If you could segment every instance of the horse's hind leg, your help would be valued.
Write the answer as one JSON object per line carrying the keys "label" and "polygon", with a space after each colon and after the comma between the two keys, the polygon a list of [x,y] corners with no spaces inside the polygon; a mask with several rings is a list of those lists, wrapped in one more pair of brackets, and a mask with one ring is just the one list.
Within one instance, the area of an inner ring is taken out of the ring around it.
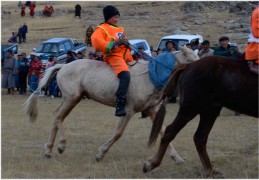
{"label": "horse's hind leg", "polygon": [[[177,162],[175,163],[180,163],[184,162],[184,160],[177,152],[174,147],[172,143],[169,143],[168,148],[167,146],[167,151],[166,151],[169,156]],[[147,111],[148,115],[149,115],[152,122],[153,122],[157,111],[153,108],[151,110]],[[165,126],[163,125],[160,132],[160,135],[163,136],[165,131]]]}
{"label": "horse's hind leg", "polygon": [[50,158],[52,154],[52,150],[57,133],[58,129],[60,130],[60,142],[58,146],[58,150],[61,154],[65,149],[65,146],[66,140],[63,125],[62,127],[62,123],[66,117],[76,105],[80,100],[80,98],[71,99],[67,99],[65,98],[61,105],[58,107],[54,114],[55,118],[54,123],[53,121],[51,132],[48,141],[45,145],[45,156],[49,158]]}
{"label": "horse's hind leg", "polygon": [[222,174],[213,170],[207,151],[206,147],[208,136],[213,126],[216,119],[220,112],[221,108],[221,107],[211,107],[207,108],[201,113],[200,114],[200,120],[199,125],[196,132],[195,133],[194,137],[193,137],[195,144],[197,150],[201,161],[203,166],[206,171],[206,175],[209,176],[214,176],[218,178],[220,177],[221,179]]}
{"label": "horse's hind leg", "polygon": [[117,126],[117,127],[114,134],[109,140],[99,147],[99,151],[97,155],[96,156],[96,161],[98,161],[98,162],[102,160],[105,155],[108,151],[111,146],[121,137],[129,121],[132,116],[132,114],[128,113],[127,114],[127,115],[123,117],[121,117],[121,118],[118,125]]}
{"label": "horse's hind leg", "polygon": [[168,126],[167,126],[164,134],[162,138],[160,144],[159,149],[155,155],[147,160],[144,164],[143,168],[143,172],[148,172],[159,166],[165,153],[168,146],[171,141],[175,138],[178,133],[190,120],[196,116],[196,114],[190,115],[192,116],[184,115],[184,114],[179,112],[177,115],[175,120]]}

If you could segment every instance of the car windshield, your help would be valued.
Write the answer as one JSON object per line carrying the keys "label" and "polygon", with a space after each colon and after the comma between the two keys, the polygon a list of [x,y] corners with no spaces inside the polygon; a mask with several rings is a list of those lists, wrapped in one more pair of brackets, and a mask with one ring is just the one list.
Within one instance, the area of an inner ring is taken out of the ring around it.
{"label": "car windshield", "polygon": [[45,43],[40,45],[36,48],[35,52],[38,53],[57,53],[59,52],[59,48],[58,44],[49,43]]}
{"label": "car windshield", "polygon": [[165,45],[168,40],[169,42],[169,40],[174,42],[178,45],[181,45],[182,46],[188,43],[189,43],[189,41],[185,39],[165,39],[161,40],[161,41],[158,47],[158,48],[164,51],[165,49],[166,51],[166,45]]}
{"label": "car windshield", "polygon": [[144,47],[144,50],[147,50],[148,48],[145,42],[141,41],[143,42],[139,42],[135,43],[131,42],[130,44],[136,48],[137,49],[140,47]]}

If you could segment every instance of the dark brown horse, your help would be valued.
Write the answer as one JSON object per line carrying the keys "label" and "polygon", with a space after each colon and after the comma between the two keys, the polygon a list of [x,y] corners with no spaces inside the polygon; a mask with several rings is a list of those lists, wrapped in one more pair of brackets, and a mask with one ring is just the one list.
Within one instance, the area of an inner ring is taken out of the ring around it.
{"label": "dark brown horse", "polygon": [[173,73],[167,86],[162,98],[163,104],[158,112],[150,134],[149,145],[153,145],[156,140],[165,116],[165,107],[166,97],[176,89],[177,82],[179,81],[180,93],[180,109],[173,123],[168,126],[161,140],[159,150],[153,157],[148,159],[145,163],[143,169],[144,173],[150,171],[160,165],[168,144],[172,141],[183,127],[198,114],[200,115],[200,120],[197,131],[195,133],[193,138],[202,164],[206,171],[207,176],[212,176],[221,175],[221,173],[215,171],[212,166],[208,155],[206,147],[208,136],[212,128],[217,117],[220,113],[223,106],[237,112],[251,116],[258,117],[258,75],[250,72],[246,61],[218,56],[209,56],[186,66],[177,68]]}

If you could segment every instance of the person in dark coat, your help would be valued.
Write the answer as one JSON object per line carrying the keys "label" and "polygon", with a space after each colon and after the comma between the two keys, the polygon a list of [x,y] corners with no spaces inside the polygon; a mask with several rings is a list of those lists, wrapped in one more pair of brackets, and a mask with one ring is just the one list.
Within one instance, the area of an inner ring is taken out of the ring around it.
{"label": "person in dark coat", "polygon": [[26,24],[24,22],[24,24],[22,28],[22,36],[23,42],[26,42],[26,35],[28,31],[28,28]]}
{"label": "person in dark coat", "polygon": [[22,53],[21,56],[22,54],[22,59],[18,68],[17,71],[19,75],[19,79],[20,89],[19,94],[25,95],[26,94],[27,86],[27,79],[30,66],[30,62],[29,61],[26,57],[26,53]]}
{"label": "person in dark coat", "polygon": [[75,56],[74,56],[72,51],[68,51],[67,53],[67,57],[66,64],[67,64],[75,60],[76,60]]}
{"label": "person in dark coat", "polygon": [[13,54],[12,50],[8,50],[6,60],[5,58],[3,66],[2,83],[2,88],[7,89],[8,89],[7,95],[8,94],[10,94],[14,95],[15,81],[15,76],[17,69],[17,65],[16,60],[13,56]]}
{"label": "person in dark coat", "polygon": [[23,35],[23,27],[22,24],[18,30],[19,44],[21,44]]}
{"label": "person in dark coat", "polygon": [[15,76],[15,86],[18,92],[20,91],[19,75],[19,70],[18,70],[20,66],[20,64],[22,60],[22,55],[20,52],[17,56],[17,62],[16,60],[17,66],[17,72]]}
{"label": "person in dark coat", "polygon": [[75,7],[75,19],[77,15],[78,17],[79,15],[80,20],[81,18],[81,7],[78,3]]}

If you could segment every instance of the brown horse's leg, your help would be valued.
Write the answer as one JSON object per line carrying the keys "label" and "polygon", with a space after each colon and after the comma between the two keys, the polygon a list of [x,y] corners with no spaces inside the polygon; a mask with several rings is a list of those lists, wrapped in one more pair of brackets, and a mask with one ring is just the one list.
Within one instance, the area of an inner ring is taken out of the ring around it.
{"label": "brown horse's leg", "polygon": [[196,132],[195,133],[194,137],[193,137],[195,144],[197,150],[201,161],[203,166],[206,171],[206,175],[209,176],[213,176],[214,172],[216,174],[219,172],[214,171],[209,158],[206,147],[208,136],[213,126],[216,119],[220,112],[221,108],[222,107],[218,107],[214,108],[207,108],[201,113],[200,114],[200,120],[199,125]]}
{"label": "brown horse's leg", "polygon": [[161,140],[158,152],[152,157],[147,160],[144,164],[143,168],[143,172],[148,172],[159,166],[165,153],[167,148],[169,144],[176,136],[181,129],[192,119],[197,115],[187,116],[186,116],[180,113],[178,113],[176,118],[173,123],[172,123],[168,126],[167,127],[163,136]]}
{"label": "brown horse's leg", "polygon": [[127,125],[133,114],[127,112],[127,115],[122,117],[121,118],[117,127],[114,134],[109,140],[99,147],[99,151],[97,155],[96,156],[96,161],[98,161],[98,162],[102,160],[104,156],[108,151],[111,146],[121,137]]}
{"label": "brown horse's leg", "polygon": [[80,98],[76,98],[78,99],[68,100],[70,99],[65,99],[62,103],[57,109],[54,114],[55,118],[54,122],[52,126],[51,133],[48,141],[45,145],[45,153],[46,157],[50,158],[52,154],[52,150],[57,133],[58,129],[60,129],[60,143],[58,146],[58,150],[61,154],[65,149],[65,146],[66,140],[63,125],[62,127],[62,122],[63,122],[65,118],[77,104],[80,100]]}
{"label": "brown horse's leg", "polygon": [[[172,143],[169,143],[168,148],[167,146],[167,151],[166,151],[169,156],[177,162],[175,163],[180,163],[184,162],[184,160],[177,152],[174,147]],[[147,113],[149,116],[152,122],[153,123],[155,116],[157,112],[156,108],[152,108],[152,109],[147,111]],[[160,132],[160,135],[163,136],[165,131],[165,126],[163,125]]]}

